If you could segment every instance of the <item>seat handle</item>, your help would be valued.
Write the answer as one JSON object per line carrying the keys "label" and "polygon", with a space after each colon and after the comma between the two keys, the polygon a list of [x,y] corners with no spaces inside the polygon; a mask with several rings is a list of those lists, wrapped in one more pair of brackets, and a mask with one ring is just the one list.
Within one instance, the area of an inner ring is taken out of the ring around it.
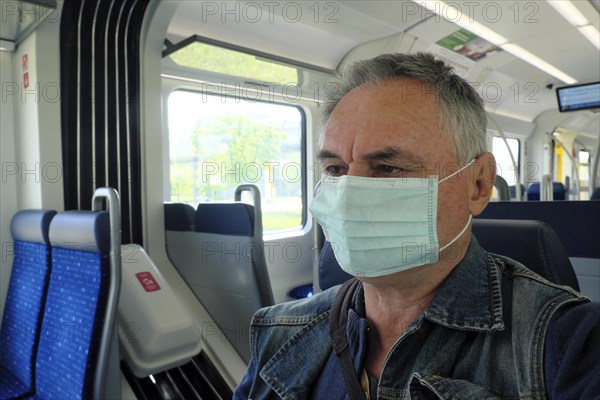
{"label": "seat handle", "polygon": [[95,378],[94,399],[101,399],[106,397],[106,388],[110,378],[106,368],[114,357],[118,360],[118,347],[114,344],[119,342],[113,336],[117,334],[115,328],[115,322],[116,318],[109,318],[109,316],[117,314],[117,307],[119,300],[121,284],[121,222],[120,201],[118,193],[114,188],[106,187],[96,189],[92,198],[92,211],[101,211],[105,205],[109,214],[110,244],[110,252],[109,256],[110,260],[110,290],[108,294],[107,304],[109,309],[105,312],[107,317],[103,327]]}
{"label": "seat handle", "polygon": [[249,184],[242,184],[236,188],[234,196],[234,200],[237,202],[241,201],[242,192],[247,191],[251,193],[253,198],[254,212],[254,236],[258,238],[262,239],[263,230],[262,221],[261,196],[259,188],[255,185]]}

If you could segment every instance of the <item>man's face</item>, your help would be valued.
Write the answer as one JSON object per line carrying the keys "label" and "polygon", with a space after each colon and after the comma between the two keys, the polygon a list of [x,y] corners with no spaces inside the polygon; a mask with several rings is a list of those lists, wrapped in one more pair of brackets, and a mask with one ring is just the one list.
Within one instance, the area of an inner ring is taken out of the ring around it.
{"label": "man's face", "polygon": [[[319,158],[326,174],[336,176],[347,175],[367,177],[425,177],[438,174],[440,180],[460,168],[453,151],[449,136],[443,132],[440,122],[440,112],[437,100],[431,89],[414,79],[398,78],[376,86],[371,85],[358,87],[343,97],[332,113],[323,134],[323,143]],[[469,215],[468,170],[440,184],[438,190],[438,241],[443,245],[453,239],[464,226]],[[465,235],[467,241],[470,235]]]}

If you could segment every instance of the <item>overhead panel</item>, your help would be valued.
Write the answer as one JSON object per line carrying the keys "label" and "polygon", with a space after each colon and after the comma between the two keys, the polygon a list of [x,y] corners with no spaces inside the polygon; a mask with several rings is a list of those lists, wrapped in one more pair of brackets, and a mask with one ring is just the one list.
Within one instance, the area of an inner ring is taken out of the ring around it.
{"label": "overhead panel", "polygon": [[291,59],[330,70],[336,69],[343,58],[351,49],[362,43],[399,33],[418,22],[420,18],[419,12],[406,12],[415,8],[411,1],[363,1],[325,1],[321,2],[295,1],[271,2],[231,1],[217,2],[182,2],[174,16],[168,30],[167,38],[174,42],[195,34],[212,39]]}

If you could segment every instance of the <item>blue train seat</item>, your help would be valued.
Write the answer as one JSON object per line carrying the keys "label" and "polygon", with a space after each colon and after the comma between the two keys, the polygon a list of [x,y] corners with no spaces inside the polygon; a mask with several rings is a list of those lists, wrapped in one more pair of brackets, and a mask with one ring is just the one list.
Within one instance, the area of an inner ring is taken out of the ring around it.
{"label": "blue train seat", "polygon": [[[540,221],[520,220],[496,220],[474,219],[473,224],[473,233],[482,247],[488,252],[507,256],[521,263],[533,271],[552,282],[563,285],[568,285],[579,291],[578,282],[570,260],[560,241],[550,226]],[[319,287],[323,290],[343,282],[351,277],[341,269],[335,258],[333,248],[329,242],[325,242],[320,254],[318,267]]]}
{"label": "blue train seat", "polygon": [[165,231],[194,231],[195,210],[191,205],[182,203],[164,203],[164,209]]}
{"label": "blue train seat", "polygon": [[[260,194],[254,185],[241,185],[236,192],[236,203],[209,203],[199,204],[196,211],[194,232],[166,231],[167,252],[171,261],[235,349],[247,363],[250,359],[250,349],[247,335],[251,318],[259,308],[274,304],[273,296],[265,259],[262,225],[262,214],[260,208]],[[239,202],[240,198],[239,193],[243,190],[251,190],[254,198],[254,206]]]}
{"label": "blue train seat", "polygon": [[120,288],[111,287],[111,274],[120,274],[118,267],[111,266],[109,255],[111,244],[108,211],[67,211],[56,215],[50,224],[49,237],[51,243],[52,271],[48,288],[37,359],[35,398],[43,399],[66,398],[72,399],[87,398],[98,398],[101,391],[97,386],[105,384],[97,379],[108,370],[106,351],[107,347],[106,327],[114,324],[114,305],[108,303],[108,299],[117,300],[112,294]]}
{"label": "blue train seat", "polygon": [[[517,197],[517,185],[512,185],[510,186],[509,187],[509,194],[511,199],[516,199]],[[523,184],[519,184],[519,186],[518,186],[521,193],[522,198],[525,198],[526,190],[525,186]]]}
{"label": "blue train seat", "polygon": [[[540,201],[540,182],[534,182],[528,186],[527,191],[527,201]],[[558,182],[553,182],[553,200],[566,200],[566,192],[565,187],[562,183]]]}
{"label": "blue train seat", "polygon": [[547,224],[541,221],[525,220],[514,220],[474,219],[473,224],[473,233],[483,248],[492,253],[503,255],[518,261],[533,271],[552,282],[562,285],[567,285],[578,291],[580,290],[578,282],[573,267],[566,251],[553,229]]}
{"label": "blue train seat", "polygon": [[41,323],[50,271],[50,243],[48,235],[50,222],[57,211],[43,210],[24,210],[16,213],[12,219],[10,229],[14,244],[14,254],[12,272],[7,294],[0,338],[0,398],[4,399],[33,394],[34,389],[35,363],[40,333]]}
{"label": "blue train seat", "polygon": [[[600,259],[600,247],[597,240],[600,235],[600,224],[593,223],[600,220],[600,203],[592,201],[542,201],[540,202],[490,202],[480,215],[474,219],[499,219],[522,220],[533,220],[542,221],[550,225],[560,240],[570,258],[577,257]],[[585,231],[581,228],[585,226]]]}
{"label": "blue train seat", "polygon": [[595,188],[591,195],[590,200],[600,200],[600,187],[596,187],[598,188]]}
{"label": "blue train seat", "polygon": [[335,256],[333,247],[329,241],[325,241],[319,254],[318,267],[318,274],[319,286],[321,290],[325,290],[329,288],[344,282],[353,276],[342,270]]}

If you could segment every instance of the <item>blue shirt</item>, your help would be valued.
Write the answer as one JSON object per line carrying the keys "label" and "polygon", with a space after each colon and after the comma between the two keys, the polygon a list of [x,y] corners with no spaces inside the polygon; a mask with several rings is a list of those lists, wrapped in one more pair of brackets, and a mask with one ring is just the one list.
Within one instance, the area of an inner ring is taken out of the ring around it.
{"label": "blue shirt", "polygon": [[[450,399],[482,399],[486,398],[541,399],[546,397],[563,399],[600,398],[600,308],[569,288],[553,285],[513,260],[483,252],[474,238],[464,258],[443,283],[433,301],[408,328],[389,353],[374,394],[381,399],[427,398]],[[271,399],[346,399],[347,395],[338,360],[332,352],[328,329],[329,310],[338,288],[333,288],[311,298],[279,305],[258,311],[251,325],[251,346],[253,355],[246,375],[237,389],[234,398]],[[355,296],[354,305],[348,312],[348,334],[357,375],[362,371],[367,346],[366,335],[368,324],[364,316],[364,298],[360,289]]]}

